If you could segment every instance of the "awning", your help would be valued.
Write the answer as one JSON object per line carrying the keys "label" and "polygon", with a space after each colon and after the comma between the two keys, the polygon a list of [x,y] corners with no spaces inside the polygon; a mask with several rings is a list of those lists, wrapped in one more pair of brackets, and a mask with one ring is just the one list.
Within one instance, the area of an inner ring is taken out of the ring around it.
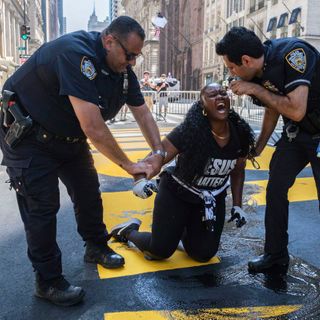
{"label": "awning", "polygon": [[285,13],[281,14],[281,15],[279,19],[279,21],[277,27],[277,28],[281,28],[285,26],[286,21],[288,17],[288,13]]}
{"label": "awning", "polygon": [[289,24],[292,24],[297,22],[299,14],[301,13],[301,8],[294,8],[296,9],[292,10],[291,16],[289,22]]}
{"label": "awning", "polygon": [[275,29],[276,27],[277,19],[278,18],[274,17],[270,19],[269,22],[267,29],[267,32],[269,32]]}

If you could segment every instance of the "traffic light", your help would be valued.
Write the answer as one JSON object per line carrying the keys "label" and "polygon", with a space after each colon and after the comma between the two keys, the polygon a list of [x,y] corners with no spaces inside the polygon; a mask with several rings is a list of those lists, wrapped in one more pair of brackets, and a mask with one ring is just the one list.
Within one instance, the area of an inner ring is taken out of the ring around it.
{"label": "traffic light", "polygon": [[30,38],[30,27],[25,25],[22,25],[20,28],[20,33],[21,39],[26,41],[27,40]]}

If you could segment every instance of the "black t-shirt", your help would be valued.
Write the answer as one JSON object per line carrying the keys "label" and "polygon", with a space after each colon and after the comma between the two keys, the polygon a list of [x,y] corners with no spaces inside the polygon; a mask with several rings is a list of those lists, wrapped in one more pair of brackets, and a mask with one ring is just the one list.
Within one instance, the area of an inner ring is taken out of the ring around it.
{"label": "black t-shirt", "polygon": [[[239,135],[238,129],[229,121],[230,129],[230,136],[228,144],[221,148],[212,136],[212,142],[210,146],[210,155],[205,166],[203,174],[193,178],[192,186],[200,189],[213,190],[219,189],[225,184],[229,177],[230,173],[234,168],[238,158],[246,156],[248,151],[242,144]],[[181,169],[186,161],[190,161],[190,158],[186,159],[183,155],[185,150],[190,147],[190,146],[185,143],[180,125],[170,132],[167,137],[170,142],[179,150],[179,154],[176,165],[172,174],[181,180],[184,181]]]}
{"label": "black t-shirt", "polygon": [[264,43],[265,49],[265,64],[262,78],[254,79],[254,82],[260,84],[270,91],[281,95],[288,94],[300,85],[305,85],[309,87],[308,103],[307,107],[309,111],[316,107],[320,107],[320,54],[315,48],[303,40],[295,38],[284,38],[280,39],[269,40]]}
{"label": "black t-shirt", "polygon": [[51,132],[63,136],[85,137],[69,100],[68,95],[74,96],[99,106],[102,116],[105,120],[113,118],[125,103],[132,106],[141,106],[144,102],[138,81],[130,66],[127,67],[128,81],[128,93],[124,94],[124,74],[114,73],[106,63],[106,52],[102,45],[100,33],[93,32],[78,31],[63,36],[42,46],[5,83],[4,88],[15,92],[18,100],[35,121]]}

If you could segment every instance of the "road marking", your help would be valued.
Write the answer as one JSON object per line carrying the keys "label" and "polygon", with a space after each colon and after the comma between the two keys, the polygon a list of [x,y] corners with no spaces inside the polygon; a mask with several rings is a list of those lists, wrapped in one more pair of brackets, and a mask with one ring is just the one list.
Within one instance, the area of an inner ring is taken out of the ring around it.
{"label": "road marking", "polygon": [[136,248],[128,248],[128,246],[124,244],[116,243],[109,243],[110,247],[118,253],[124,257],[126,262],[124,268],[112,269],[106,269],[99,265],[98,266],[98,271],[100,279],[107,279],[120,277],[129,276],[140,274],[145,274],[151,272],[157,272],[177,269],[181,269],[215,264],[220,263],[220,258],[216,256],[209,261],[205,263],[197,262],[188,256],[185,252],[177,251],[168,259],[159,261],[152,261],[146,260],[141,252]]}
{"label": "road marking", "polygon": [[163,310],[159,311],[142,311],[122,312],[106,313],[104,316],[104,320],[168,320],[166,319],[175,320],[211,320],[213,319],[218,320],[222,319],[226,320],[253,319],[260,319],[280,316],[289,314],[300,309],[302,305],[282,305],[278,306],[245,307],[237,308],[222,308],[204,309],[185,311],[176,310],[172,311],[167,311]]}
{"label": "road marking", "polygon": [[[317,192],[315,182],[313,177],[306,178],[297,178],[294,185],[289,189],[288,198],[289,202],[300,202],[305,201],[318,200]],[[251,184],[256,185],[262,188],[260,192],[251,196],[256,200],[258,205],[266,205],[266,187],[269,180],[258,180],[256,181],[245,182],[245,184]]]}

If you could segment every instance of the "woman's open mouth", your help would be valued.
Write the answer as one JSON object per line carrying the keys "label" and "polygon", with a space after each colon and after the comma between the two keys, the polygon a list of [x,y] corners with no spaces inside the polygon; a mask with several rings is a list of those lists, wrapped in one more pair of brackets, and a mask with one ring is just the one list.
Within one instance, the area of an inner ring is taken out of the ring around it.
{"label": "woman's open mouth", "polygon": [[219,102],[217,105],[217,112],[222,114],[226,112],[227,110],[226,106],[224,102]]}

